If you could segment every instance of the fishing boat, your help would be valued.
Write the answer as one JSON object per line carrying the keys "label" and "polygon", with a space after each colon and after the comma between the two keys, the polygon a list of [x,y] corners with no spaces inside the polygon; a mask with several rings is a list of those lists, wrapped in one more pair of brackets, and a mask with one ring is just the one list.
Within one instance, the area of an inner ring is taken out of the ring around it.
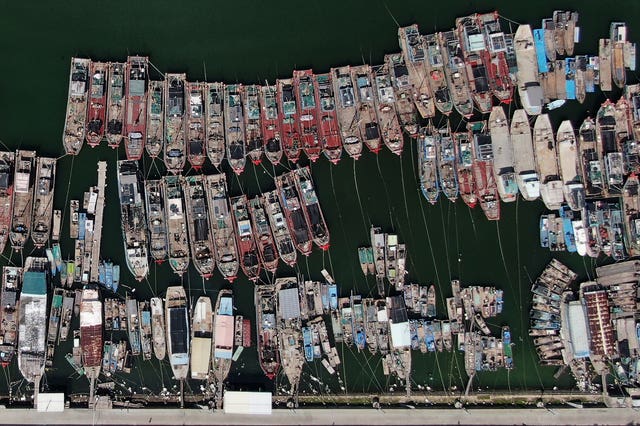
{"label": "fishing boat", "polygon": [[108,76],[109,78],[107,90],[107,105],[106,118],[107,122],[106,131],[106,135],[108,146],[114,149],[118,147],[123,139],[125,106],[125,74],[126,64],[114,62],[110,62]]}
{"label": "fishing boat", "polygon": [[120,204],[121,222],[126,261],[129,269],[136,280],[141,281],[148,275],[147,231],[146,216],[141,184],[142,177],[136,161],[121,160],[117,162],[118,172],[118,184]]}
{"label": "fishing boat", "polygon": [[508,326],[502,326],[502,338],[503,350],[504,364],[506,369],[509,370],[513,369],[513,359],[512,350],[511,335],[510,330]]}
{"label": "fishing boat", "polygon": [[320,248],[325,251],[329,249],[329,243],[330,235],[320,205],[315,189],[309,165],[294,171],[296,184],[302,203],[302,208],[306,220],[314,243]]}
{"label": "fishing boat", "polygon": [[279,120],[280,136],[282,141],[284,152],[288,160],[293,163],[297,162],[299,158],[302,146],[298,125],[296,99],[293,79],[279,79],[276,81],[277,93],[277,102]]}
{"label": "fishing boat", "polygon": [[70,75],[65,124],[63,134],[63,143],[66,153],[72,155],[76,155],[80,152],[85,136],[85,121],[87,114],[87,88],[89,76],[89,70],[91,63],[91,59],[75,58],[71,58]]}
{"label": "fishing boat", "polygon": [[625,174],[633,172],[640,173],[640,150],[638,147],[639,142],[635,141],[633,137],[632,124],[630,119],[631,111],[629,104],[625,98],[621,96],[615,104],[614,114],[615,122],[615,140],[617,148],[623,155]]}
{"label": "fishing boat", "polygon": [[336,107],[336,102],[334,98],[334,92],[331,74],[314,74],[314,90],[316,98],[318,125],[318,135],[322,147],[322,151],[329,161],[333,164],[337,164],[342,154],[342,144]]}
{"label": "fishing boat", "polygon": [[207,197],[205,190],[203,174],[184,177],[186,212],[187,218],[190,250],[194,265],[196,269],[204,279],[209,279],[213,274],[215,267],[215,257],[213,244],[213,237],[210,230],[209,221],[208,210],[206,201]]}
{"label": "fishing boat", "polygon": [[595,127],[596,139],[596,143],[598,154],[602,156],[605,174],[605,190],[608,195],[617,195],[621,193],[624,180],[624,158],[617,143],[615,110],[615,106],[608,98],[601,106],[597,113]]}
{"label": "fishing boat", "polygon": [[508,47],[505,34],[502,31],[498,12],[494,11],[488,13],[478,14],[476,19],[484,37],[485,49],[480,52],[489,80],[489,85],[494,95],[500,102],[508,104],[511,102],[513,93],[513,83],[510,74],[506,55]]}
{"label": "fishing boat", "polygon": [[74,301],[73,292],[69,291],[64,291],[63,300],[60,318],[60,326],[59,333],[58,342],[65,342],[68,340],[69,332],[71,327],[71,323],[73,315],[73,309]]}
{"label": "fishing boat", "polygon": [[357,96],[350,66],[345,66],[331,69],[331,80],[333,84],[333,93],[336,97],[335,102],[338,123],[343,146],[349,156],[356,160],[361,156],[363,144],[359,129],[358,110],[359,106],[356,97]]}
{"label": "fishing boat", "polygon": [[127,77],[125,87],[126,94],[124,130],[125,138],[125,149],[128,160],[138,160],[142,157],[144,150],[144,144],[146,140],[147,96],[148,57],[136,56],[129,56],[127,60]]}
{"label": "fishing boat", "polygon": [[163,188],[163,180],[153,180],[149,179],[144,181],[145,191],[145,199],[147,219],[149,224],[150,252],[151,257],[158,263],[162,263],[167,257],[168,240],[167,239],[167,227]]}
{"label": "fishing boat", "polygon": [[164,83],[161,81],[149,81],[148,95],[149,99],[147,103],[147,113],[146,124],[147,122],[145,148],[149,157],[153,159],[159,156],[163,149],[164,133]]}
{"label": "fishing boat", "polygon": [[493,173],[493,152],[491,142],[491,137],[486,130],[486,122],[474,122],[468,124],[468,129],[473,140],[472,148],[473,158],[473,163],[472,168],[475,185],[476,196],[484,213],[488,220],[499,220],[500,216],[500,205],[498,195],[497,187]]}
{"label": "fishing boat", "polygon": [[540,195],[546,207],[550,210],[557,210],[564,200],[563,185],[559,173],[556,145],[550,120],[548,114],[542,114],[537,117],[534,125],[533,134],[533,141],[538,173],[539,173],[541,183],[540,188]]}
{"label": "fishing boat", "polygon": [[122,325],[121,328],[127,331],[132,354],[132,355],[136,356],[140,355],[141,351],[140,319],[137,301],[129,296],[128,295],[125,301],[126,317],[126,325]]}
{"label": "fishing boat", "polygon": [[165,312],[166,326],[166,350],[173,373],[176,380],[185,380],[187,377],[189,366],[190,340],[188,308],[185,290],[182,286],[169,286],[166,292]]}
{"label": "fishing boat", "polygon": [[235,84],[233,85],[225,85],[224,90],[224,113],[225,135],[226,151],[227,159],[233,171],[237,174],[243,173],[246,162],[245,129],[244,112],[242,102],[242,95],[244,88],[242,84]]}
{"label": "fishing boat", "polygon": [[358,250],[358,257],[361,269],[364,275],[368,275],[368,260],[367,256],[368,248],[366,247],[359,247]]}
{"label": "fishing boat", "polygon": [[260,117],[262,137],[263,138],[265,155],[274,166],[281,162],[283,151],[283,147],[281,142],[280,133],[278,111],[278,96],[276,86],[270,85],[261,86],[260,97],[261,117]]}
{"label": "fishing boat", "polygon": [[232,291],[227,289],[222,289],[218,294],[214,314],[214,334],[215,338],[213,346],[212,369],[213,376],[218,392],[222,393],[223,383],[229,374],[232,361],[234,338],[234,329],[233,300]]}
{"label": "fishing boat", "polygon": [[236,235],[241,267],[246,276],[253,281],[257,281],[259,277],[261,267],[258,250],[251,225],[247,199],[245,195],[230,197],[231,212],[233,216],[233,224],[235,228],[235,235]]}
{"label": "fishing boat", "polygon": [[540,195],[540,183],[536,167],[531,129],[528,119],[527,114],[524,109],[519,109],[514,112],[511,123],[510,131],[513,150],[514,169],[516,176],[516,182],[522,195],[525,200],[530,201],[537,199]]}
{"label": "fishing boat", "polygon": [[204,106],[205,100],[204,94],[205,84],[194,82],[186,82],[186,89],[188,100],[186,119],[187,121],[185,126],[187,150],[187,158],[191,166],[197,171],[203,166],[207,155],[206,145],[207,139],[206,135],[205,114]]}
{"label": "fishing boat", "polygon": [[385,235],[380,227],[376,227],[372,226],[370,230],[370,238],[374,256],[375,276],[379,287],[386,275],[386,267],[385,263],[386,255],[385,253],[386,249],[386,240]]}
{"label": "fishing boat", "polygon": [[[271,231],[268,218],[263,205],[264,205],[259,196],[256,197],[248,201],[248,205],[252,222],[252,227],[254,234],[254,238],[256,242],[261,263],[266,270],[275,274],[278,263],[278,252]],[[291,244],[291,248],[295,253],[295,250]]]}
{"label": "fishing boat", "polygon": [[[436,108],[444,115],[449,115],[454,107],[454,100],[451,93],[452,90],[460,90],[454,84],[454,79],[447,78],[446,64],[447,56],[447,52],[441,46],[436,34],[422,35],[422,42],[426,51],[426,59],[425,59],[428,83],[433,94]],[[473,105],[471,100],[468,96],[467,88],[465,88],[467,105],[472,111]],[[461,104],[461,109],[465,110],[467,108]],[[451,87],[448,86],[451,81]],[[456,96],[461,95],[458,92]],[[461,100],[457,99],[458,103]]]}
{"label": "fishing boat", "polygon": [[611,39],[607,38],[599,40],[598,69],[599,73],[598,77],[599,81],[600,89],[607,92],[612,90],[612,79],[613,63],[612,58],[613,48]]}
{"label": "fishing boat", "polygon": [[557,10],[553,12],[552,18],[554,23],[554,34],[553,32],[554,43],[557,55],[566,55],[565,44],[566,20],[564,11]]}
{"label": "fishing boat", "polygon": [[[414,88],[410,81],[407,67],[401,54],[392,54],[390,55],[385,55],[385,63],[387,64],[392,85],[395,93],[396,111],[398,115],[400,123],[404,131],[412,138],[416,138],[418,133],[418,126],[416,110],[416,106],[414,102]],[[430,99],[430,114],[435,115],[432,99]]]}
{"label": "fishing boat", "polygon": [[542,20],[542,28],[544,32],[544,45],[545,53],[550,62],[554,62],[556,59],[556,53],[557,49],[555,43],[556,40],[555,35],[555,21],[551,18],[546,18]]}
{"label": "fishing boat", "polygon": [[632,173],[624,184],[622,196],[624,220],[625,242],[625,246],[630,256],[635,256],[640,255],[640,192],[640,182],[636,174]]}
{"label": "fishing boat", "polygon": [[19,294],[22,278],[22,267],[3,266],[2,271],[2,286],[0,294],[0,299],[3,303],[0,307],[0,365],[5,368],[9,366],[12,361],[15,354],[18,341],[19,307]]}
{"label": "fishing boat", "polygon": [[293,277],[276,278],[277,308],[276,314],[278,338],[278,344],[280,355],[281,367],[291,386],[289,394],[296,398],[296,397],[304,363],[304,358],[302,342],[301,320],[300,315],[298,289],[297,279]]}
{"label": "fishing boat", "polygon": [[456,158],[454,148],[454,142],[451,133],[450,124],[447,119],[446,125],[437,129],[438,136],[437,163],[439,184],[441,192],[452,202],[456,202],[459,191],[455,161]]}
{"label": "fishing boat", "polygon": [[[279,199],[278,192],[274,190],[264,193],[261,197],[261,202],[268,217],[270,226],[280,258],[288,265],[292,267],[296,264],[297,256],[296,246],[293,241],[287,220],[282,210]],[[265,269],[270,270],[267,266],[265,261]]]}
{"label": "fishing boat", "polygon": [[499,195],[503,202],[512,202],[517,199],[518,189],[514,167],[514,160],[512,144],[510,139],[509,124],[502,106],[496,106],[492,108],[488,123],[493,153],[493,169]]}
{"label": "fishing boat", "polygon": [[318,133],[319,129],[319,120],[317,108],[317,103],[314,85],[312,70],[309,69],[305,70],[293,70],[293,87],[295,92],[297,112],[296,116],[296,121],[301,140],[302,148],[309,159],[314,162],[318,159],[322,148],[320,142]]}
{"label": "fishing boat", "polygon": [[488,72],[486,65],[483,61],[483,55],[488,54],[482,32],[475,15],[455,19],[456,21],[456,27],[460,45],[466,66],[467,77],[472,98],[482,114],[490,113],[492,106],[492,95]]}
{"label": "fishing boat", "polygon": [[386,64],[377,66],[372,69],[372,74],[374,78],[375,95],[375,99],[378,121],[384,143],[391,152],[397,155],[401,154],[404,142],[403,136],[396,108],[396,99],[390,77],[387,62]]}
{"label": "fishing boat", "polygon": [[278,338],[276,315],[276,295],[275,286],[270,284],[264,284],[259,286],[255,286],[254,301],[256,312],[256,330],[258,354],[258,359],[261,367],[265,375],[272,381],[277,374],[280,366]]}
{"label": "fishing boat", "polygon": [[38,393],[40,380],[44,372],[46,355],[47,313],[47,289],[48,279],[47,275],[48,265],[46,258],[28,257],[25,262],[24,273],[22,279],[22,287],[19,302],[19,317],[17,358],[19,371],[27,382],[34,383],[34,391]]}
{"label": "fishing boat", "polygon": [[515,50],[517,63],[517,85],[521,106],[527,114],[532,116],[541,114],[544,102],[544,98],[542,88],[538,80],[538,66],[535,45],[531,26],[527,24],[519,25],[514,37]]}
{"label": "fishing boat", "polygon": [[627,28],[625,22],[611,22],[610,27],[611,53],[611,74],[613,82],[618,88],[623,89],[626,82],[626,77],[624,57],[624,49],[627,42]]}
{"label": "fishing boat", "polygon": [[261,112],[259,99],[261,94],[261,87],[257,85],[248,85],[243,92],[243,105],[245,109],[244,114],[246,137],[246,151],[249,158],[254,165],[260,165],[264,149],[263,144],[262,129],[260,120],[261,116]]}
{"label": "fishing boat", "polygon": [[104,136],[106,119],[107,105],[107,91],[108,63],[92,61],[89,69],[90,83],[88,103],[88,108],[86,120],[86,139],[89,146],[94,147],[100,144]]}
{"label": "fishing boat", "polygon": [[17,150],[15,158],[14,182],[13,211],[9,236],[12,248],[17,251],[23,248],[30,235],[32,225],[33,197],[35,175],[36,173],[36,151],[31,151]]}
{"label": "fishing boat", "polygon": [[572,211],[581,211],[584,206],[585,200],[585,193],[581,175],[579,170],[578,153],[578,148],[574,130],[570,120],[566,120],[561,123],[557,133],[558,152],[561,177],[562,177],[564,198]]}
{"label": "fishing boat", "polygon": [[630,116],[629,118],[632,130],[634,140],[640,140],[640,84],[635,84],[633,85],[626,85],[625,88],[624,93],[630,108]]}
{"label": "fishing boat", "polygon": [[366,336],[364,320],[365,319],[361,295],[354,295],[352,292],[350,298],[352,317],[352,331],[355,345],[357,350],[360,351],[364,350],[366,346]]}
{"label": "fishing boat", "polygon": [[162,299],[158,297],[154,297],[150,299],[151,316],[153,347],[154,354],[158,360],[162,361],[165,357],[166,353],[166,341],[164,312]]}
{"label": "fishing boat", "polygon": [[312,238],[308,223],[305,217],[299,193],[295,183],[295,178],[292,172],[287,172],[275,178],[277,190],[279,195],[283,212],[289,229],[292,234],[294,242],[296,247],[303,255],[307,256],[311,253],[312,247]]}
{"label": "fishing boat", "polygon": [[82,364],[86,377],[91,380],[98,379],[102,365],[103,332],[102,305],[97,288],[87,286],[82,291],[82,299],[80,309],[80,346],[82,350]]}
{"label": "fishing boat", "polygon": [[211,352],[213,336],[213,313],[211,299],[207,296],[202,296],[198,298],[193,311],[193,316],[191,334],[191,379],[204,380],[208,378],[211,359]]}
{"label": "fishing boat", "polygon": [[468,132],[457,132],[453,134],[456,170],[459,192],[462,199],[470,208],[474,208],[477,202],[474,177],[473,172],[473,163],[472,142],[470,141]]}
{"label": "fishing boat", "polygon": [[169,264],[172,270],[181,277],[187,271],[190,259],[189,255],[188,236],[183,197],[182,179],[178,176],[164,176],[162,183],[162,188],[164,191],[164,200],[167,235]]}
{"label": "fishing boat", "polygon": [[586,98],[587,88],[587,82],[586,77],[588,57],[585,55],[580,56],[576,56],[575,61],[575,84],[576,98],[579,103],[583,104]]}
{"label": "fishing boat", "polygon": [[56,165],[56,158],[37,157],[37,161],[32,224],[33,228],[31,235],[33,241],[36,248],[42,248],[50,238],[53,210],[53,201],[55,185]]}
{"label": "fishing boat", "polygon": [[468,119],[474,114],[474,106],[467,75],[466,66],[461,48],[460,43],[455,31],[447,31],[447,32],[430,35],[425,36],[425,40],[431,51],[436,49],[436,41],[441,52],[444,65],[444,71],[454,108],[462,116]]}
{"label": "fishing boat", "polygon": [[356,101],[357,110],[356,114],[360,137],[372,153],[378,153],[381,146],[381,135],[379,126],[375,96],[375,89],[373,86],[373,76],[371,67],[367,64],[350,68],[352,80],[356,83]]}
{"label": "fishing boat", "polygon": [[385,257],[384,261],[385,269],[385,275],[390,284],[390,285],[398,287],[397,284],[399,275],[398,270],[398,238],[396,234],[385,234],[385,252],[384,250]]}
{"label": "fishing boat", "polygon": [[591,197],[601,196],[604,190],[603,173],[603,166],[600,157],[600,153],[597,144],[594,119],[587,117],[580,126],[579,131],[579,141],[578,146],[580,153],[579,161],[581,162],[582,177],[585,187],[586,196]]}
{"label": "fishing boat", "polygon": [[422,127],[418,139],[418,164],[420,180],[420,184],[421,192],[430,204],[436,204],[439,194],[439,183],[437,171],[437,139],[439,135],[434,129],[431,123],[426,127]]}
{"label": "fishing boat", "polygon": [[214,167],[219,168],[225,155],[225,136],[224,113],[224,87],[223,83],[217,82],[212,83],[206,83],[206,101],[205,105],[206,125],[206,147],[207,155]]}
{"label": "fishing boat", "polygon": [[9,239],[9,235],[13,213],[14,195],[15,188],[14,185],[14,173],[16,153],[8,151],[2,151],[0,154],[0,254],[4,251],[6,244]]}
{"label": "fishing boat", "polygon": [[172,74],[170,73],[165,76],[164,86],[165,106],[165,117],[164,121],[165,129],[164,156],[164,161],[168,171],[174,174],[179,174],[184,167],[186,158],[185,127],[185,92],[186,74],[182,73]]}
{"label": "fishing boat", "polygon": [[422,118],[429,118],[435,116],[435,106],[433,95],[435,92],[430,85],[429,70],[429,64],[426,59],[425,50],[422,37],[419,33],[417,24],[410,25],[412,26],[398,28],[398,39],[402,57],[402,62],[406,64],[405,72],[408,74],[408,82],[413,88],[412,96],[414,99],[416,107]]}
{"label": "fishing boat", "polygon": [[142,355],[144,360],[150,360],[152,357],[152,332],[151,313],[150,306],[148,301],[140,301],[138,304],[138,309],[140,332],[140,342]]}
{"label": "fishing boat", "polygon": [[214,239],[214,246],[218,268],[224,278],[230,282],[234,281],[237,275],[239,265],[238,260],[238,252],[237,248],[232,215],[229,205],[226,178],[224,174],[214,174],[205,177],[205,187],[207,194],[208,211],[210,216],[209,220]]}

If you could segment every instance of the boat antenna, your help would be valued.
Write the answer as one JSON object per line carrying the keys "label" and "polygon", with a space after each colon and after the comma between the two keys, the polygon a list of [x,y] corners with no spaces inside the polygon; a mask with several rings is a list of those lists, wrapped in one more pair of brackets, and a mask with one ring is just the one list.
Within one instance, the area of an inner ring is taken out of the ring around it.
{"label": "boat antenna", "polygon": [[206,62],[207,61],[203,60],[204,76],[205,83],[207,80],[206,63]]}
{"label": "boat antenna", "polygon": [[385,8],[397,26],[400,27],[400,25],[396,19],[391,12],[388,6],[385,1],[384,5],[385,7]]}

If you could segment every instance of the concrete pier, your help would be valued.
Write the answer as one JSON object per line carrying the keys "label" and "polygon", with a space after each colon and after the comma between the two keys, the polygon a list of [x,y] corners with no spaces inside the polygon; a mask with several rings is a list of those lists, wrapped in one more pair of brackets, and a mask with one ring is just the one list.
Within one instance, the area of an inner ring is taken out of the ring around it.
{"label": "concrete pier", "polygon": [[100,251],[102,231],[103,213],[105,197],[106,177],[107,163],[101,160],[98,164],[98,197],[96,207],[94,222],[93,242],[91,252],[90,282],[98,282],[99,276],[98,268],[100,259]]}

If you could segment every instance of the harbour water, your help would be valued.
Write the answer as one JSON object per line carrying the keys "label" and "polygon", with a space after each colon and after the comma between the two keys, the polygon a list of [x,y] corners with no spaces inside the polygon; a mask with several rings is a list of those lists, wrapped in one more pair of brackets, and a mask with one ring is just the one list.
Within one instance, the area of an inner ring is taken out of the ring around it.
{"label": "harbour water", "polygon": [[[79,2],[13,2],[5,5],[0,20],[3,60],[0,70],[0,140],[9,149],[37,149],[40,155],[59,157],[64,153],[61,140],[71,55],[107,60],[124,60],[128,54],[146,54],[161,72],[187,72],[189,80],[260,83],[291,75],[293,69],[312,68],[319,73],[343,64],[380,63],[385,53],[398,52],[396,21],[403,26],[416,22],[423,33],[451,28],[456,17],[488,8],[483,2],[429,4],[422,1],[392,2],[367,1],[281,2],[232,2],[217,4],[199,0],[185,6],[162,0],[151,3],[116,1],[106,4]],[[331,237],[331,249],[325,253],[316,250],[308,259],[300,256],[296,270],[281,265],[278,277],[299,273],[320,281],[323,267],[337,280],[341,296],[352,290],[363,295],[376,294],[375,280],[361,275],[356,247],[367,244],[371,223],[397,233],[408,249],[408,281],[437,285],[438,313],[445,313],[444,298],[450,295],[450,279],[460,279],[463,285],[494,285],[505,290],[504,312],[489,324],[496,332],[502,324],[511,326],[515,369],[476,374],[474,389],[535,390],[573,387],[568,373],[555,380],[554,369],[539,367],[531,339],[527,335],[531,280],[537,276],[552,255],[538,245],[538,217],[545,210],[541,201],[503,204],[501,221],[488,223],[479,207],[469,210],[460,199],[455,205],[442,198],[434,207],[428,204],[418,189],[416,141],[408,141],[400,158],[383,149],[378,156],[365,152],[356,163],[345,155],[336,167],[323,158],[311,167]],[[88,186],[97,183],[96,166],[99,160],[107,161],[107,192],[102,243],[102,255],[123,266],[119,293],[134,292],[141,299],[163,294],[167,286],[181,283],[166,264],[152,265],[148,281],[135,282],[124,266],[116,186],[116,160],[124,158],[124,147],[114,152],[103,143],[98,149],[83,148],[79,156],[59,159],[55,208],[63,210],[62,257],[72,257],[73,249],[68,234],[68,199],[79,199]],[[329,404],[333,395],[348,392],[386,392],[394,385],[383,375],[380,357],[338,345],[342,360],[341,382],[327,375],[319,362],[305,366],[300,392],[323,394]],[[606,37],[611,20],[626,20],[634,42],[640,27],[640,2],[628,0],[611,7],[593,0],[579,5],[581,38],[575,54],[597,53],[597,38]],[[413,389],[462,390],[467,382],[462,355],[457,353],[413,354]],[[116,374],[116,390],[125,394],[176,391],[168,362],[135,360],[131,374]],[[252,195],[274,188],[272,176],[282,171],[263,161],[263,166],[250,165],[236,178],[224,163],[231,195]],[[254,347],[245,349],[230,372],[228,389],[273,390],[273,385],[261,372]],[[77,376],[63,358],[72,348],[72,341],[58,346],[53,368],[42,381],[49,391],[88,392],[88,380]],[[523,3],[500,1],[490,5],[512,21],[537,24],[555,8],[572,7],[548,1]],[[204,293],[215,299],[220,289],[230,287],[217,272],[205,283],[192,266],[182,279],[192,303]],[[605,95],[589,95],[583,105],[573,102],[551,113],[555,129],[564,118],[579,123],[589,111],[594,115]],[[233,285],[237,313],[254,321],[253,284],[241,276]],[[0,394],[19,394],[27,390],[14,362],[0,380]],[[594,261],[565,253],[553,255],[585,278],[593,274]],[[144,175],[155,179],[165,173],[163,163],[143,158]],[[22,264],[21,256],[6,249],[2,263]],[[186,393],[200,393],[199,382],[188,382]],[[458,128],[459,116],[453,113],[452,130]],[[28,255],[33,248],[29,243],[23,254]],[[208,163],[204,173],[214,171]],[[630,84],[637,76],[628,75]]]}

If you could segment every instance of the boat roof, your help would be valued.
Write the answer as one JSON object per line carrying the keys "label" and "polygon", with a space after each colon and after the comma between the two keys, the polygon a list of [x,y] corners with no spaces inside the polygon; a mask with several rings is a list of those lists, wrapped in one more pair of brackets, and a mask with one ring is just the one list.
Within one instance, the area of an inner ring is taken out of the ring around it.
{"label": "boat roof", "polygon": [[279,291],[278,297],[280,314],[283,319],[288,320],[298,318],[300,317],[300,308],[299,297],[297,288],[290,288],[286,289],[283,289]]}
{"label": "boat roof", "polygon": [[32,271],[28,271],[24,273],[22,293],[32,295],[46,295],[47,290],[46,279],[46,275],[44,272]]}
{"label": "boat roof", "polygon": [[233,301],[232,297],[228,296],[224,297],[221,297],[219,307],[217,314],[219,315],[232,316],[233,314]]}

